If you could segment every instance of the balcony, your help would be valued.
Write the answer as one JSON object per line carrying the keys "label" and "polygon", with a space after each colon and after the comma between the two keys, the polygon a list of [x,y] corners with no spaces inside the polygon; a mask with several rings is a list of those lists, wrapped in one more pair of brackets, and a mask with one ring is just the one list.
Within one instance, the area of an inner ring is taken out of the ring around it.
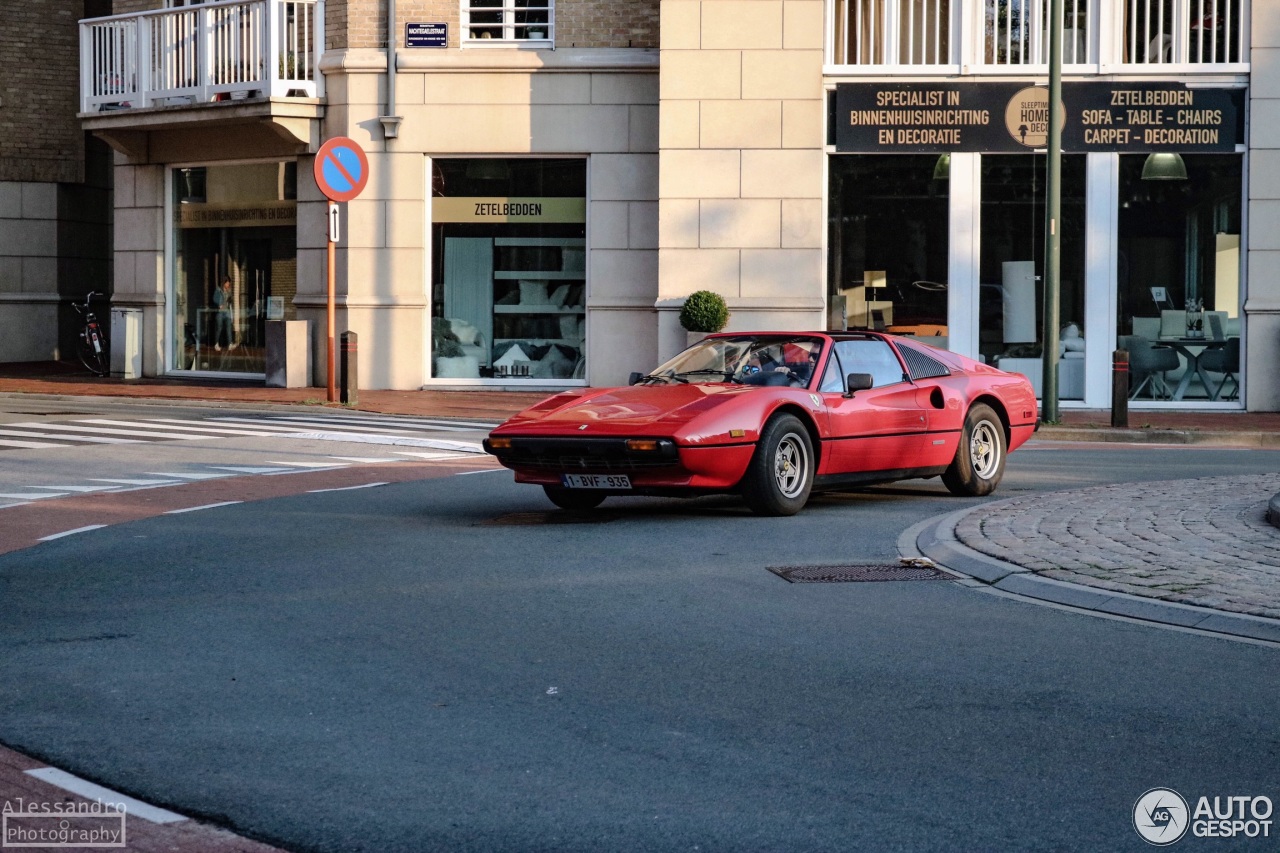
{"label": "balcony", "polygon": [[[831,0],[827,71],[831,74],[1047,74],[1049,0]],[[1243,0],[1063,0],[1063,66],[1067,74],[1243,74],[1249,71],[1249,4]]]}
{"label": "balcony", "polygon": [[252,98],[322,98],[322,78],[317,69],[323,37],[323,4],[317,0],[233,0],[85,20],[80,23],[81,77],[81,114],[237,101]]}

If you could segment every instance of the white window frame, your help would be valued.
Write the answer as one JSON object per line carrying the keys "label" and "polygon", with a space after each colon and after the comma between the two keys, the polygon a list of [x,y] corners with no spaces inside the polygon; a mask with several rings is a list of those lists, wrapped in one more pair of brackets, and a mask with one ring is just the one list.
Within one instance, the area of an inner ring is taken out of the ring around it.
{"label": "white window frame", "polygon": [[[553,48],[555,40],[555,0],[530,0],[530,2],[540,2],[545,5],[522,7],[513,6],[515,0],[501,0],[501,7],[484,7],[474,6],[472,0],[460,0],[460,45],[469,48],[504,48],[519,47],[537,49]],[[514,18],[521,12],[545,10],[547,15],[547,23],[520,24]],[[471,22],[472,12],[489,14],[500,11],[502,15],[502,24],[476,23]],[[490,30],[501,28],[501,37],[481,38],[472,36],[472,27]],[[543,36],[539,38],[529,37],[528,32],[543,30]]]}
{"label": "white window frame", "polygon": [[[922,74],[960,74],[962,6],[973,0],[950,0],[947,19],[943,24],[948,36],[948,57],[941,63],[917,63],[905,64],[900,62],[901,40],[898,36],[904,23],[910,26],[911,11],[908,0],[884,0],[884,15],[879,20],[867,19],[867,26],[880,30],[884,39],[884,62],[875,64],[837,64],[836,39],[842,36],[836,30],[836,6],[843,5],[848,8],[856,4],[858,0],[829,0],[826,4],[826,28],[825,53],[826,73],[857,74],[884,74],[892,71]],[[844,29],[847,33],[849,26],[846,22]],[[893,32],[894,38],[886,37]]]}

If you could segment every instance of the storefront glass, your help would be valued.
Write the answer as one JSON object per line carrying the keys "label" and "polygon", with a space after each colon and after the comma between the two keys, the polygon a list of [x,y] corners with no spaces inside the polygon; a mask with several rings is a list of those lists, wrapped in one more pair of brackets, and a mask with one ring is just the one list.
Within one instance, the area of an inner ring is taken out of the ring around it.
{"label": "storefront glass", "polygon": [[[1003,369],[1028,375],[1039,394],[1043,376],[1043,293],[1047,160],[1044,155],[983,155],[981,163],[981,288],[979,300],[979,351],[984,360]],[[1084,358],[1085,312],[1085,155],[1063,155],[1061,189],[1059,400],[1083,400],[1085,385]]]}
{"label": "storefront glass", "polygon": [[835,308],[831,325],[840,326],[839,309],[842,300],[846,328],[885,330],[934,338],[944,348],[948,331],[947,296],[949,227],[949,157],[932,155],[853,155],[830,157],[829,295]]}
{"label": "storefront glass", "polygon": [[1131,394],[1135,400],[1194,401],[1228,401],[1238,398],[1240,369],[1242,156],[1233,154],[1120,155],[1119,172],[1118,252],[1117,265],[1119,347],[1129,350]]}
{"label": "storefront glass", "polygon": [[580,159],[438,159],[433,161],[432,239],[433,251],[431,342],[432,378],[532,382],[585,382],[586,291],[585,234],[586,208],[586,163]]}
{"label": "storefront glass", "polygon": [[174,248],[173,295],[170,301],[171,366],[172,370],[259,374],[265,371],[265,324],[268,319],[295,320],[296,268],[296,162],[265,163],[179,168],[172,171]]}

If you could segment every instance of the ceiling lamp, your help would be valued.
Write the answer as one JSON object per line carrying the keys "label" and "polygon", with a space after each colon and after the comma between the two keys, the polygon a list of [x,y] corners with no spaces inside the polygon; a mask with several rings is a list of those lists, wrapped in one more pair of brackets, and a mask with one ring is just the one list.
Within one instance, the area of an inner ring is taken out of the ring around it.
{"label": "ceiling lamp", "polygon": [[949,153],[943,153],[936,162],[933,174],[933,180],[945,180],[949,178],[951,157]]}
{"label": "ceiling lamp", "polygon": [[1145,161],[1141,176],[1142,180],[1163,180],[1167,181],[1180,180],[1187,180],[1187,173],[1184,161],[1178,153],[1151,153]]}

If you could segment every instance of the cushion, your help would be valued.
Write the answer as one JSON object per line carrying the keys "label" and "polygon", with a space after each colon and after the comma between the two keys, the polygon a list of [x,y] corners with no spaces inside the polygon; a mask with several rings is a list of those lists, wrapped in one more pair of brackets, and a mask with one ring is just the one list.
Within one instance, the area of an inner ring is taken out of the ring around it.
{"label": "cushion", "polygon": [[561,284],[552,291],[549,297],[550,304],[557,306],[564,306],[569,294],[569,286]]}
{"label": "cushion", "polygon": [[543,357],[534,364],[531,375],[536,378],[567,378],[571,372],[573,365],[560,351],[558,347],[551,345]]}
{"label": "cushion", "polygon": [[548,285],[547,281],[529,280],[519,280],[520,305],[545,305],[550,304],[548,293]]}
{"label": "cushion", "polygon": [[480,330],[472,324],[464,320],[456,319],[449,319],[450,329],[457,338],[460,344],[465,345],[473,345],[479,343]]}
{"label": "cushion", "polygon": [[502,356],[494,361],[494,367],[512,367],[518,362],[528,364],[531,360],[518,343],[510,347],[504,352]]}
{"label": "cushion", "polygon": [[577,341],[582,339],[582,322],[580,317],[576,315],[563,315],[559,316],[560,337],[566,340]]}
{"label": "cushion", "polygon": [[479,378],[479,360],[473,356],[458,356],[456,357],[438,357],[435,362],[435,378]]}

